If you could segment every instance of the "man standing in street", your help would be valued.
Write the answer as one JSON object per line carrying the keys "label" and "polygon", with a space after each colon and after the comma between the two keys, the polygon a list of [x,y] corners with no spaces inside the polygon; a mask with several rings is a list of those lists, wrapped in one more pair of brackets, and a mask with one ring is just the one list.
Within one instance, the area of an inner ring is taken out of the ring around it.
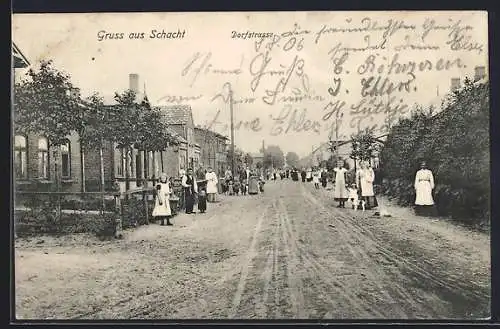
{"label": "man standing in street", "polygon": [[193,175],[193,171],[190,167],[182,178],[182,185],[184,189],[184,193],[186,206],[186,213],[188,214],[192,214],[195,201],[195,195],[197,192],[197,185],[195,177]]}

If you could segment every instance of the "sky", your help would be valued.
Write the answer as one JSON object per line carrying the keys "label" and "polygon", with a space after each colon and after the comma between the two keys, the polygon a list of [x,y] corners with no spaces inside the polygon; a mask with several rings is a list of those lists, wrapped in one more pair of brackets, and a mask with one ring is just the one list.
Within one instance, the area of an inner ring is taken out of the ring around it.
{"label": "sky", "polygon": [[[358,110],[370,104],[386,103],[392,98],[390,105],[396,117],[408,115],[408,109],[417,103],[425,106],[443,97],[449,91],[451,78],[472,77],[475,66],[488,66],[487,12],[341,12],[122,13],[48,14],[14,14],[12,21],[12,39],[35,68],[40,60],[52,59],[56,68],[70,74],[73,84],[80,88],[83,96],[98,92],[107,99],[129,88],[129,73],[139,74],[139,89],[146,92],[153,105],[165,105],[179,103],[191,105],[195,123],[229,136],[230,108],[226,83],[230,84],[233,94],[233,111],[235,126],[235,144],[247,152],[257,152],[264,141],[266,145],[279,145],[284,152],[293,151],[304,157],[315,147],[332,138],[347,139],[359,129],[377,125],[376,134],[384,134],[383,123],[387,116],[380,106],[376,114]],[[388,66],[392,62],[406,65],[407,71],[396,72],[396,66],[389,72]],[[151,38],[152,29],[178,38]],[[382,87],[385,79],[393,84],[392,91]],[[411,62],[416,64],[414,74],[408,74]],[[303,95],[302,100],[289,101],[293,95]],[[326,116],[334,107],[343,103],[338,111]]]}

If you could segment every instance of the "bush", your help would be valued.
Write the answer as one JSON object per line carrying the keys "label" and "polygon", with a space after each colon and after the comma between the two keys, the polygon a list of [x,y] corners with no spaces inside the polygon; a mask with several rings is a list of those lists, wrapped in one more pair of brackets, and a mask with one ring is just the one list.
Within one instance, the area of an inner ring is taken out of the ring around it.
{"label": "bush", "polygon": [[[86,208],[74,207],[70,210],[80,210],[79,212],[73,213],[68,213],[64,211],[64,203],[78,202],[74,200],[70,201],[59,200],[59,196],[53,195],[40,195],[32,194],[22,203],[27,209],[15,211],[15,224],[16,233],[20,236],[26,235],[47,234],[93,233],[100,237],[109,236],[113,236],[115,232],[115,226],[116,220],[119,215],[114,212],[85,212]],[[59,203],[62,208],[57,208]],[[95,201],[101,202],[100,199]]]}
{"label": "bush", "polygon": [[436,185],[434,195],[438,213],[443,216],[450,216],[455,219],[474,221],[489,220],[490,179],[489,138],[489,94],[488,85],[484,84],[475,85],[467,79],[464,88],[455,92],[449,104],[438,114],[434,116],[421,110],[414,112],[411,118],[404,119],[391,129],[380,155],[381,163],[382,188],[383,193],[397,200],[399,204],[406,205],[413,204],[415,199],[414,185],[414,176],[421,160],[426,160],[430,169],[433,171]]}
{"label": "bush", "polygon": [[[137,226],[146,224],[145,209],[143,200],[132,197],[127,200],[122,200],[122,212],[123,220],[122,225],[124,229]],[[148,201],[148,217],[151,222],[152,217],[152,213],[154,206],[153,201]]]}
{"label": "bush", "polygon": [[117,215],[113,213],[91,214],[93,213],[82,213],[68,214],[64,213],[60,216],[51,215],[49,216],[39,216],[44,211],[26,211],[23,210],[15,212],[16,232],[18,236],[34,235],[41,234],[60,234],[83,233],[92,233],[100,237],[114,237]]}

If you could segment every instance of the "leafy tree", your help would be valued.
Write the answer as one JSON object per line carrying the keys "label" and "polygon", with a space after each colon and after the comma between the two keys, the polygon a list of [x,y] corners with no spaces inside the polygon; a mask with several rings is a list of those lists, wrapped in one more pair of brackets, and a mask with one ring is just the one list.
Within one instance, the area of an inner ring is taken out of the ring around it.
{"label": "leafy tree", "polygon": [[[244,157],[244,153],[242,150],[235,147],[234,154],[234,170],[236,171],[243,167],[245,162]],[[231,148],[229,148],[227,155],[228,165],[230,169],[231,170],[233,155]],[[234,176],[237,173],[233,173]]]}
{"label": "leafy tree", "polygon": [[85,123],[81,130],[80,141],[81,145],[90,150],[99,150],[100,174],[100,178],[101,192],[104,192],[105,187],[103,150],[106,142],[111,142],[114,138],[114,134],[108,111],[109,107],[104,106],[103,98],[98,93],[94,93],[86,99],[87,110],[84,122]]}
{"label": "leafy tree", "polygon": [[14,128],[17,133],[33,133],[43,135],[49,140],[49,144],[53,146],[58,146],[66,143],[66,139],[72,132],[77,130],[81,123],[79,114],[80,100],[80,94],[73,91],[77,90],[72,83],[69,75],[54,68],[52,61],[41,61],[39,70],[30,69],[27,73],[27,77],[15,85],[14,90]]}
{"label": "leafy tree", "polygon": [[351,137],[352,150],[349,157],[355,160],[368,161],[374,158],[378,151],[378,142],[374,136],[372,131],[368,130],[364,130]]}
{"label": "leafy tree", "polygon": [[286,161],[287,165],[293,167],[297,167],[299,164],[300,159],[296,152],[288,152],[286,155]]}
{"label": "leafy tree", "polygon": [[130,186],[130,174],[129,169],[131,160],[129,155],[131,154],[133,146],[140,140],[140,134],[141,116],[139,106],[140,106],[136,101],[136,93],[131,90],[127,90],[120,94],[115,92],[115,99],[117,104],[109,108],[109,128],[111,128],[113,132],[111,137],[111,141],[117,144],[117,148],[125,149],[127,155],[125,163],[126,164],[125,177],[126,189],[129,190]]}
{"label": "leafy tree", "polygon": [[265,150],[264,155],[263,164],[265,168],[271,168],[269,167],[279,168],[283,166],[285,161],[284,155],[283,152],[279,146],[273,145],[269,145]]}
{"label": "leafy tree", "polygon": [[253,159],[252,156],[248,153],[246,153],[245,156],[244,160],[247,166],[251,167],[253,163]]}

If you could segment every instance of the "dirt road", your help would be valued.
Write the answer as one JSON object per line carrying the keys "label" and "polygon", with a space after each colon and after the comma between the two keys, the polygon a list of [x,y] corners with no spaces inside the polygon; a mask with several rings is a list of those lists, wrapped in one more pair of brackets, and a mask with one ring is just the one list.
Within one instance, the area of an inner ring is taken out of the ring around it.
{"label": "dirt road", "polygon": [[228,319],[367,319],[434,319],[483,318],[490,315],[490,244],[488,235],[457,227],[447,222],[414,217],[407,209],[391,208],[392,218],[373,217],[373,211],[364,212],[335,208],[330,191],[314,189],[312,185],[289,181],[268,182],[264,195],[227,197],[217,204],[211,204],[207,214],[181,215],[174,219],[175,227],[151,225],[127,232],[124,240],[104,242],[82,235],[54,238],[45,237],[19,240],[16,244],[16,313],[19,319],[189,319]]}

